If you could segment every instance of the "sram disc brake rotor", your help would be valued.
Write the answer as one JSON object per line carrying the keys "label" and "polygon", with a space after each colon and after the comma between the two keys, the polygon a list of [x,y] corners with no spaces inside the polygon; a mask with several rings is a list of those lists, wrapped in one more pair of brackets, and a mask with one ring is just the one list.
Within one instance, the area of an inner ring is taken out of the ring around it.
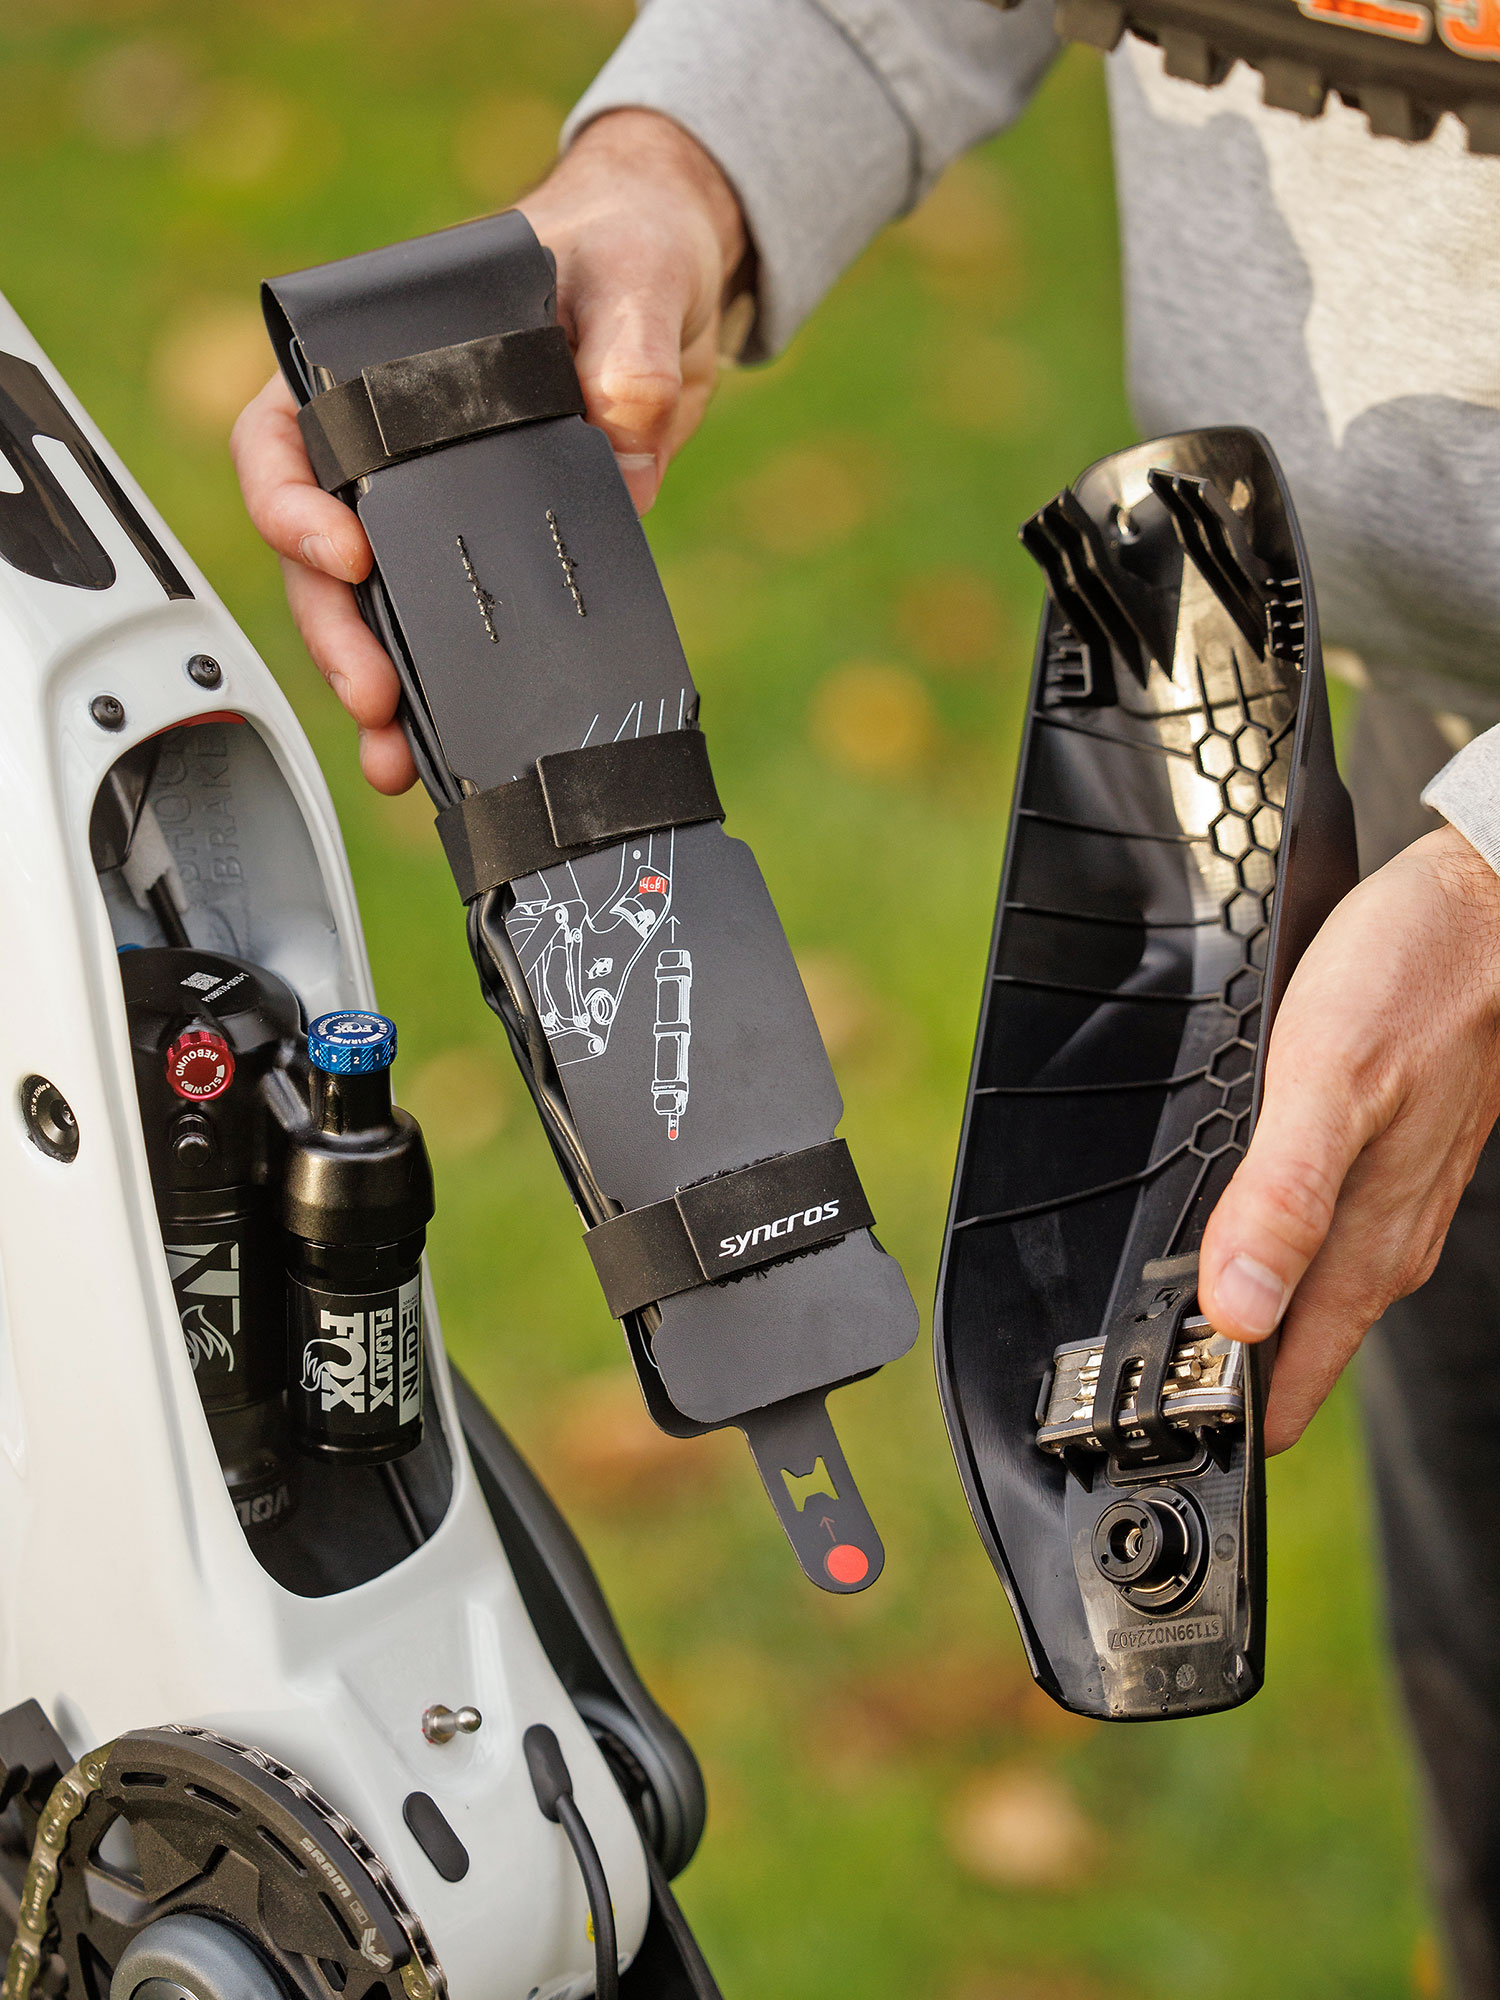
{"label": "sram disc brake rotor", "polygon": [[83,1760],[60,1782],[42,1815],[22,1903],[22,1920],[5,1981],[5,2000],[25,2000],[48,1959],[65,1970],[69,2000],[108,2000],[115,1970],[128,1948],[161,1919],[191,1915],[215,1919],[249,1942],[266,1966],[266,2000],[443,2000],[446,1985],[425,1934],[377,1856],[349,1821],[292,1771],[261,1752],[192,1728],[171,1726],[127,1734]]}

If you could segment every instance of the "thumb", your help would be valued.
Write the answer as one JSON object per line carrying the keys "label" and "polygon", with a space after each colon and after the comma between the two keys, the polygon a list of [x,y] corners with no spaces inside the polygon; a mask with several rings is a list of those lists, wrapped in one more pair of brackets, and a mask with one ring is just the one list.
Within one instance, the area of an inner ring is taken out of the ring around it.
{"label": "thumb", "polygon": [[1263,1104],[1249,1150],[1213,1212],[1204,1235],[1199,1264],[1199,1307],[1215,1329],[1239,1340],[1260,1340],[1277,1330],[1296,1287],[1328,1236],[1341,1187],[1368,1138],[1341,1079],[1340,1067],[1317,1034],[1301,1034],[1284,1012],[1270,1048]]}
{"label": "thumb", "polygon": [[606,433],[639,513],[653,503],[670,453],[670,433],[682,391],[683,311],[670,286],[660,284],[575,301],[575,361],[590,421]]}

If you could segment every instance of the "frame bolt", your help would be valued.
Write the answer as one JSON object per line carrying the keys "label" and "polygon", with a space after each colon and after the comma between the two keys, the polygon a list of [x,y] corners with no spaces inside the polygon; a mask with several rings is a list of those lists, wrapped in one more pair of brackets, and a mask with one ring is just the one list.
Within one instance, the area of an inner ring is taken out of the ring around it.
{"label": "frame bolt", "polygon": [[91,701],[89,712],[97,726],[111,732],[120,730],[126,722],[126,713],[123,703],[113,694],[100,694]]}
{"label": "frame bolt", "polygon": [[427,1741],[434,1744],[446,1744],[458,1733],[472,1734],[482,1726],[482,1716],[476,1708],[466,1705],[455,1711],[440,1703],[427,1707],[422,1718],[422,1732]]}
{"label": "frame bolt", "polygon": [[218,661],[207,654],[195,654],[186,661],[185,670],[189,678],[197,685],[205,689],[218,689],[223,683],[223,671]]}
{"label": "frame bolt", "polygon": [[75,1115],[61,1091],[48,1079],[37,1073],[26,1078],[21,1088],[21,1103],[23,1115],[31,1141],[50,1159],[66,1164],[75,1160],[79,1149],[79,1132]]}

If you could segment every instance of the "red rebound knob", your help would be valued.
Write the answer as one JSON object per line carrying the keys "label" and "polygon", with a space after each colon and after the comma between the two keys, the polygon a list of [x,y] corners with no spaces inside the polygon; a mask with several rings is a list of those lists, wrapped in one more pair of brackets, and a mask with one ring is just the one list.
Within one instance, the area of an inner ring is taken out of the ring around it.
{"label": "red rebound knob", "polygon": [[188,1029],[179,1035],[168,1050],[166,1064],[167,1080],[175,1093],[188,1100],[203,1101],[215,1098],[227,1088],[234,1074],[234,1057],[226,1041],[217,1033],[203,1029]]}

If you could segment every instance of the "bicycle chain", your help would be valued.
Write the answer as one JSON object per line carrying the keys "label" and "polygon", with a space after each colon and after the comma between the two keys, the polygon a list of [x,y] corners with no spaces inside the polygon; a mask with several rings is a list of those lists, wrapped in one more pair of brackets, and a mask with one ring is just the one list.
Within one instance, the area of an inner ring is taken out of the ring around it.
{"label": "bicycle chain", "polygon": [[3,1987],[3,2000],[27,2000],[45,1961],[47,1936],[51,1928],[51,1908],[73,1823],[100,1787],[114,1744],[114,1740],[82,1757],[56,1784],[41,1814],[21,1897],[15,1937],[8,1957]]}

